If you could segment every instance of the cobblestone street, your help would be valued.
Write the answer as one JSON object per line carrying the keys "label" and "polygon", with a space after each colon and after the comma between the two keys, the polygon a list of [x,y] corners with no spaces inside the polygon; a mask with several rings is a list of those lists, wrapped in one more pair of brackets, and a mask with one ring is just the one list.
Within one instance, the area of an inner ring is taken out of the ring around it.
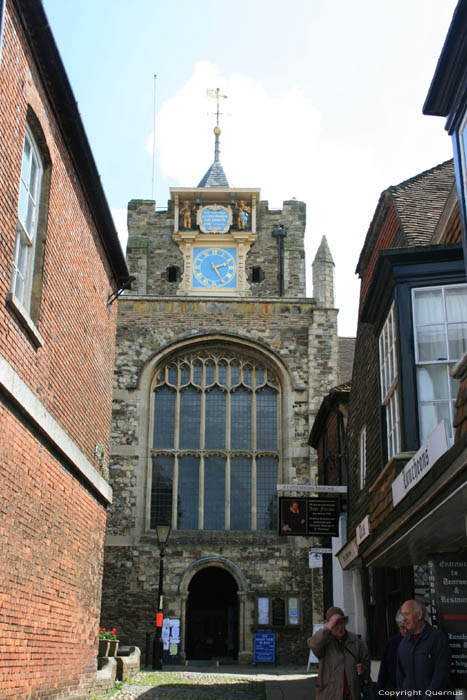
{"label": "cobblestone street", "polygon": [[158,672],[142,671],[132,678],[116,691],[94,696],[92,700],[177,700],[311,700],[314,686],[313,674],[306,674],[300,669],[285,669],[280,672],[275,670],[265,673],[250,667],[246,669],[215,673],[204,671],[178,671]]}

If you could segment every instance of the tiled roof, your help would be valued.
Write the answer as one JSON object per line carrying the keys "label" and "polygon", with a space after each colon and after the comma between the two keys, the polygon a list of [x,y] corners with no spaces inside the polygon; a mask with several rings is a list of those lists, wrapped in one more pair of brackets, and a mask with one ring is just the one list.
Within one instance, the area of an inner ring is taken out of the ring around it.
{"label": "tiled roof", "polygon": [[422,245],[428,245],[430,241],[443,210],[454,182],[454,168],[452,159],[417,175],[395,186],[388,188],[388,192],[392,195],[402,226],[407,246]]}
{"label": "tiled roof", "polygon": [[198,185],[198,188],[209,187],[229,187],[229,184],[221,164],[217,159],[210,167]]}

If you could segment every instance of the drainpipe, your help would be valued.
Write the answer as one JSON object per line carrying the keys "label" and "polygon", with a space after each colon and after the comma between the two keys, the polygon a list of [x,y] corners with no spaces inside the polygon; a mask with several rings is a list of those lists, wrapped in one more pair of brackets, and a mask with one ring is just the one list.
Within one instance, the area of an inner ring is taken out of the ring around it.
{"label": "drainpipe", "polygon": [[275,228],[272,232],[272,236],[277,239],[278,251],[278,291],[279,297],[282,297],[284,293],[284,249],[283,247],[284,239],[287,235],[287,231],[283,227],[281,223],[278,228]]}

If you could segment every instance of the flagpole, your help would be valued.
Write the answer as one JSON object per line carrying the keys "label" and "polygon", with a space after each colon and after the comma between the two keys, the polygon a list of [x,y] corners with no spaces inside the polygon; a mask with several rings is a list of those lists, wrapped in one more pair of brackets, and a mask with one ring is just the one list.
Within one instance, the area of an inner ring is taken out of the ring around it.
{"label": "flagpole", "polygon": [[152,199],[155,200],[155,181],[156,161],[155,152],[156,148],[155,143],[156,145],[156,81],[158,75],[154,74],[154,95],[153,118],[153,158],[152,181]]}

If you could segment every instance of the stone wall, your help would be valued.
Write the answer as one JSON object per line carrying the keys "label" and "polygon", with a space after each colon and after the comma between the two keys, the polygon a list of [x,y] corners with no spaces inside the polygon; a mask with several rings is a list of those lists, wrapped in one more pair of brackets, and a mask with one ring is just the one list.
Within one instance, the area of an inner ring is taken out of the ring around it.
{"label": "stone wall", "polygon": [[[257,211],[257,239],[252,246],[247,257],[246,271],[253,297],[278,297],[278,255],[276,239],[270,234],[281,223],[288,232],[284,242],[284,297],[305,297],[305,263],[304,242],[305,220],[305,203],[294,200],[284,202],[282,210],[269,210],[267,202],[260,202]],[[183,257],[177,245],[172,239],[174,228],[172,201],[166,211],[155,211],[155,201],[147,200],[132,200],[128,207],[128,224],[129,236],[127,246],[127,258],[131,273],[137,277],[132,293],[139,295],[154,295],[171,296],[176,294],[179,284],[179,280],[173,282],[167,281],[167,268],[174,266],[183,269]],[[251,282],[252,270],[259,266],[264,273],[264,279],[257,283]]]}

